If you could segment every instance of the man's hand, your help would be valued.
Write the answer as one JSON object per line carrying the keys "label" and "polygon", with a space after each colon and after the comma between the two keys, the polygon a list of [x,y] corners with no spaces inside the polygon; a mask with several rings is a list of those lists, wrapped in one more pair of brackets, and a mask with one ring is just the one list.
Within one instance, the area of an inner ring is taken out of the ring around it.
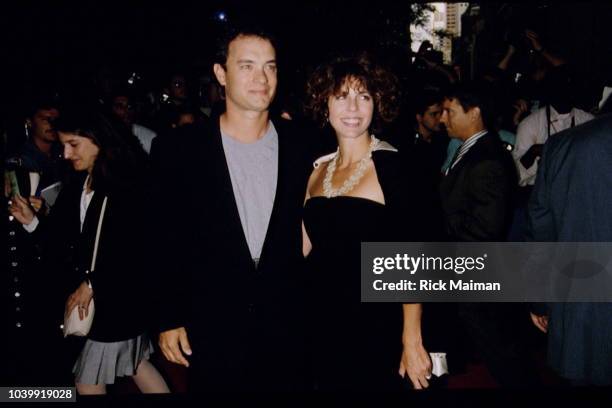
{"label": "man's hand", "polygon": [[170,330],[160,333],[159,338],[159,346],[166,359],[174,363],[189,367],[189,363],[185,356],[191,356],[192,352],[188,339],[186,330],[183,326],[179,328]]}
{"label": "man's hand", "polygon": [[407,374],[415,389],[423,389],[428,388],[429,384],[428,381],[431,377],[432,368],[432,364],[430,356],[421,343],[415,343],[405,342],[400,363],[399,373],[404,379]]}
{"label": "man's hand", "polygon": [[530,313],[532,321],[537,328],[544,333],[547,333],[548,325],[548,320],[549,322],[548,316],[538,316],[533,313]]}
{"label": "man's hand", "polygon": [[539,36],[536,32],[527,29],[526,31],[525,29],[525,34],[528,39],[530,42],[533,49],[538,52],[542,51],[543,47],[540,41]]}

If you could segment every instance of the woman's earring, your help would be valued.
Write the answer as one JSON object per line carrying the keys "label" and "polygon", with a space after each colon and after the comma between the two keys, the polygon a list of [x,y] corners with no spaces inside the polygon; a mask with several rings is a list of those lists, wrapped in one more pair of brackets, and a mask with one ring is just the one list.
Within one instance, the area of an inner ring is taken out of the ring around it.
{"label": "woman's earring", "polygon": [[26,138],[29,139],[29,125],[27,121],[24,122],[24,127]]}

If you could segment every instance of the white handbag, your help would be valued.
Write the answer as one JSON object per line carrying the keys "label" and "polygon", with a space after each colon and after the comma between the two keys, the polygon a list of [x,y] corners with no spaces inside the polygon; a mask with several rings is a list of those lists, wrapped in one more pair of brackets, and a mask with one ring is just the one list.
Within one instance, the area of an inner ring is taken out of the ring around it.
{"label": "white handbag", "polygon": [[[82,321],[79,317],[78,307],[76,305],[70,312],[65,314],[64,318],[63,333],[65,338],[69,335],[80,336],[85,336],[88,334],[92,324],[95,311],[94,297],[93,296],[89,303],[87,316],[85,316]],[[99,240],[102,223],[104,217],[107,201],[107,197],[105,197],[102,206],[97,228],[93,254],[91,263],[90,274],[94,271],[96,262]],[[92,288],[90,281],[88,286]]]}

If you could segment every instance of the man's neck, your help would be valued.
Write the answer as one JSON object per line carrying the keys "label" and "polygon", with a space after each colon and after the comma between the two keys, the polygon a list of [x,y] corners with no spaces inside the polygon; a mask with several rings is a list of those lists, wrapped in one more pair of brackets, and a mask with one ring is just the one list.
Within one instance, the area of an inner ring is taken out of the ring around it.
{"label": "man's neck", "polygon": [[52,142],[49,142],[42,139],[37,138],[33,138],[33,142],[38,149],[40,151],[48,156],[51,156]]}
{"label": "man's neck", "polygon": [[465,142],[473,137],[477,134],[483,132],[487,131],[486,130],[485,128],[479,127],[480,128],[475,128],[470,132],[466,132],[469,136],[466,137],[461,140],[464,142]]}
{"label": "man's neck", "polygon": [[268,111],[258,112],[245,112],[232,109],[229,106],[225,113],[221,115],[220,120],[221,130],[226,134],[243,143],[253,143],[264,137],[268,129],[269,123],[269,115]]}
{"label": "man's neck", "polygon": [[555,105],[551,104],[550,107],[551,112],[551,116],[555,116],[566,115],[572,112],[572,107]]}

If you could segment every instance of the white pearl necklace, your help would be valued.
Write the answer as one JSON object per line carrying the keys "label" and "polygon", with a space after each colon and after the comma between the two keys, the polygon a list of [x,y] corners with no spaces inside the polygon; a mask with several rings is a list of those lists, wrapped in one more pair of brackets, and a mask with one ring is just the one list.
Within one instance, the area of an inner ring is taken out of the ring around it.
{"label": "white pearl necklace", "polygon": [[357,185],[364,174],[373,151],[379,141],[372,134],[371,138],[371,142],[367,153],[359,162],[355,171],[343,184],[340,188],[336,189],[332,188],[332,181],[333,175],[336,169],[336,166],[339,155],[339,147],[334,157],[330,162],[326,170],[326,174],[323,183],[323,193],[328,198],[344,195],[352,190]]}

